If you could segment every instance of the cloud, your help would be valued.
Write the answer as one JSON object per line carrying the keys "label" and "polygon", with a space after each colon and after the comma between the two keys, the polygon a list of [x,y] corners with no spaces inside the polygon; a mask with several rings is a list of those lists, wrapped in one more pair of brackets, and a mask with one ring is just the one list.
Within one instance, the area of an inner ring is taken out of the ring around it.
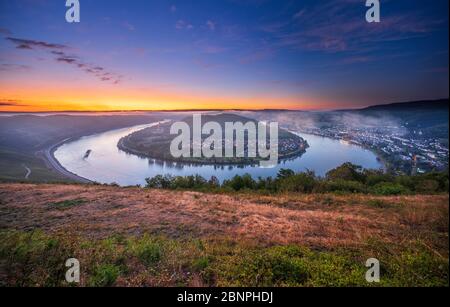
{"label": "cloud", "polygon": [[16,64],[4,63],[2,64],[0,64],[0,71],[18,71],[16,70],[22,71],[26,71],[31,69],[31,67],[27,65]]}
{"label": "cloud", "polygon": [[60,56],[64,56],[66,54],[64,52],[60,51],[52,51],[50,52],[54,55]]}
{"label": "cloud", "polygon": [[440,67],[434,67],[427,69],[424,70],[424,72],[429,73],[447,73],[447,75],[449,71],[449,67],[447,66],[442,66]]}
{"label": "cloud", "polygon": [[289,18],[262,25],[260,29],[268,35],[273,45],[281,49],[286,48],[296,50],[332,53],[350,52],[360,50],[362,46],[372,47],[381,42],[392,42],[426,36],[431,32],[442,26],[443,22],[438,20],[430,20],[426,18],[421,18],[421,13],[413,11],[405,12],[400,15],[387,15],[382,17],[381,24],[367,24],[361,9],[361,1],[351,0],[331,0],[324,2],[317,2],[311,6],[297,11]]}
{"label": "cloud", "polygon": [[56,59],[59,62],[63,62],[69,64],[73,64],[77,62],[77,59],[68,57],[60,57]]}
{"label": "cloud", "polygon": [[5,28],[0,28],[0,34],[5,35],[11,35],[12,33],[11,31]]}
{"label": "cloud", "polygon": [[347,57],[338,62],[337,64],[346,65],[350,65],[354,64],[365,63],[370,62],[376,60],[376,58],[372,56],[351,56]]}
{"label": "cloud", "polygon": [[188,22],[187,22],[183,20],[178,20],[175,25],[175,28],[179,30],[190,30],[194,28],[194,26]]}
{"label": "cloud", "polygon": [[305,14],[306,10],[304,9],[301,10],[294,14],[293,18],[296,19],[300,18]]}
{"label": "cloud", "polygon": [[[107,69],[98,65],[88,63],[82,60],[77,56],[68,53],[69,47],[65,45],[25,39],[8,37],[5,39],[16,45],[16,48],[30,50],[42,50],[47,51],[50,55],[54,56],[55,61],[59,63],[70,65],[82,70],[85,73],[93,75],[99,80],[103,82],[109,82],[114,84],[118,84],[123,80],[123,76],[112,72],[107,71]],[[14,68],[13,64],[1,64],[0,69],[4,70],[8,68]],[[21,67],[17,66],[16,69]]]}
{"label": "cloud", "polygon": [[8,99],[0,99],[0,107],[20,106],[29,106],[25,104],[24,104],[20,101]]}
{"label": "cloud", "polygon": [[209,19],[206,23],[207,27],[212,31],[214,31],[216,28],[216,23],[210,20]]}
{"label": "cloud", "polygon": [[345,123],[345,126],[354,129],[384,127],[398,130],[403,133],[407,131],[402,127],[400,119],[393,116],[388,115],[380,114],[376,116],[371,116],[359,114],[351,112],[340,112],[332,115],[330,119],[333,123],[340,124]]}
{"label": "cloud", "polygon": [[194,63],[200,67],[207,70],[210,69],[216,68],[220,66],[219,64],[212,63],[208,62],[203,59],[199,58],[198,58],[194,60]]}
{"label": "cloud", "polygon": [[41,41],[23,39],[8,37],[5,39],[8,40],[15,44],[19,49],[31,49],[35,48],[54,49],[64,49],[68,47],[64,45],[49,43]]}
{"label": "cloud", "polygon": [[370,116],[356,113],[351,111],[349,112],[308,112],[300,111],[298,112],[278,112],[264,113],[264,120],[269,119],[283,124],[283,126],[289,126],[298,130],[301,131],[305,129],[322,129],[331,125],[340,127],[343,126],[350,129],[366,129],[383,127],[383,128],[396,133],[403,134],[408,131],[401,125],[401,121],[398,117],[381,114],[374,116]]}
{"label": "cloud", "polygon": [[205,45],[207,46],[202,47],[203,52],[207,54],[217,54],[222,53],[228,50],[226,48],[219,46],[209,45]]}
{"label": "cloud", "polygon": [[174,13],[177,11],[177,7],[175,5],[171,5],[170,10],[173,14]]}
{"label": "cloud", "polygon": [[255,52],[248,54],[240,58],[239,61],[242,64],[249,64],[269,59],[270,58],[275,54],[275,50],[271,49],[272,48],[265,47],[255,51]]}
{"label": "cloud", "polygon": [[124,22],[123,25],[127,30],[131,31],[135,31],[135,26],[131,24],[128,22]]}

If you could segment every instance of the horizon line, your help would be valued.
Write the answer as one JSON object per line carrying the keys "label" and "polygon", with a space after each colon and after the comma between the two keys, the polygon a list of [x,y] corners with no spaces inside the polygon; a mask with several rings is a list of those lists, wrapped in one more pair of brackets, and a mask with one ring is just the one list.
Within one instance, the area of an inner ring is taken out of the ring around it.
{"label": "horizon line", "polygon": [[324,112],[362,110],[373,107],[380,106],[385,106],[397,104],[401,104],[421,102],[434,102],[448,100],[450,98],[441,98],[439,99],[425,99],[408,101],[398,102],[389,102],[364,106],[360,107],[350,108],[322,109],[290,109],[278,108],[270,109],[272,108],[252,109],[247,108],[211,109],[206,108],[190,109],[162,109],[160,110],[156,109],[118,110],[65,110],[57,111],[53,110],[45,111],[4,111],[0,110],[0,114],[37,114],[52,113],[56,114],[61,113],[122,113],[127,112],[131,113],[148,112],[156,113],[157,112],[165,113],[174,112],[224,112],[235,111],[240,112],[244,111],[259,112]]}

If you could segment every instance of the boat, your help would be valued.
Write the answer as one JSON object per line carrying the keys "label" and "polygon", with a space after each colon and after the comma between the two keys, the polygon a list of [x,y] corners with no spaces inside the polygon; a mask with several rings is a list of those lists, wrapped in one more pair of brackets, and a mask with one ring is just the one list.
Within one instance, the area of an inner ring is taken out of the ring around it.
{"label": "boat", "polygon": [[88,149],[90,150],[87,150],[83,158],[83,159],[87,159],[92,152],[92,150]]}

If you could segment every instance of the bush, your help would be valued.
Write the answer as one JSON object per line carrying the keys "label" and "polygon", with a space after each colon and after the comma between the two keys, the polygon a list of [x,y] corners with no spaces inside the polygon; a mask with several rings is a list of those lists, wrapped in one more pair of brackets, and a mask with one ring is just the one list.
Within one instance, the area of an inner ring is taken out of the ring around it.
{"label": "bush", "polygon": [[161,246],[158,241],[153,240],[146,236],[144,236],[140,241],[136,242],[131,242],[131,249],[134,255],[138,257],[142,262],[148,266],[156,265],[161,259],[162,255],[162,250]]}
{"label": "bush", "polygon": [[316,180],[313,174],[303,173],[298,173],[300,174],[295,174],[288,177],[285,177],[277,181],[278,189],[279,191],[283,191],[307,193],[311,193],[314,189],[316,185]]}
{"label": "bush", "polygon": [[329,181],[325,183],[325,188],[327,192],[336,192],[355,193],[366,193],[367,191],[366,187],[361,183],[356,181],[340,180],[335,180],[333,181]]}
{"label": "bush", "polygon": [[[72,247],[65,246],[64,243],[56,238],[49,236],[40,231],[26,232],[0,232],[0,262],[5,269],[2,274],[13,273],[16,279],[15,286],[51,287],[58,286],[61,280],[64,280],[64,276],[66,269],[64,265],[66,260],[73,254]],[[47,271],[43,275],[40,270],[37,270],[35,263]],[[1,280],[0,283],[4,282],[6,280]]]}
{"label": "bush", "polygon": [[280,169],[280,170],[277,175],[277,179],[280,180],[290,177],[294,176],[295,174],[296,173],[292,170],[288,169]]}
{"label": "bush", "polygon": [[237,175],[230,180],[228,180],[224,181],[223,186],[227,186],[232,188],[233,190],[238,191],[245,189],[255,189],[256,185],[256,183],[250,174],[246,174],[242,176]]}
{"label": "bush", "polygon": [[299,249],[294,246],[286,246],[284,247],[274,247],[267,250],[254,250],[246,251],[241,255],[235,255],[231,262],[226,262],[224,267],[219,269],[219,274],[222,275],[228,285],[239,286],[251,286],[255,287],[278,286],[297,286],[304,285],[307,281],[309,277],[308,268],[306,264],[302,259],[302,255],[296,254],[292,254],[292,249]]}
{"label": "bush", "polygon": [[329,192],[356,193],[374,193],[380,195],[396,195],[416,192],[432,194],[442,192],[448,192],[449,188],[448,172],[436,172],[413,176],[387,174],[380,170],[364,170],[359,166],[348,163],[344,164],[328,172],[325,179],[319,178],[311,171],[297,173],[288,169],[281,169],[274,180],[270,177],[254,180],[249,173],[241,176],[237,175],[221,184],[217,177],[213,176],[209,181],[199,175],[183,177],[175,177],[168,175],[160,175],[146,179],[147,188],[192,190],[203,191],[216,191],[228,193],[237,191],[248,190],[268,192],[325,193]]}
{"label": "bush", "polygon": [[396,177],[394,183],[401,185],[408,189],[408,190],[415,191],[415,184],[414,180],[415,180],[413,176],[409,176],[404,175]]}
{"label": "bush", "polygon": [[94,270],[93,275],[89,281],[89,285],[93,287],[109,287],[113,285],[120,274],[120,268],[117,266],[109,264],[104,264],[99,266]]}
{"label": "bush", "polygon": [[368,186],[375,186],[376,184],[388,182],[392,182],[396,179],[393,175],[384,173],[383,171],[377,170],[365,170],[364,172],[365,180],[365,184]]}
{"label": "bush", "polygon": [[389,208],[391,205],[388,203],[380,199],[372,199],[367,202],[367,203],[370,207],[371,206],[378,208]]}
{"label": "bush", "polygon": [[146,180],[147,184],[146,187],[149,188],[163,189],[167,189],[171,188],[171,184],[173,180],[173,177],[169,175],[158,175],[152,178],[147,178]]}
{"label": "bush", "polygon": [[219,179],[215,176],[212,176],[208,182],[208,185],[212,188],[218,188],[220,187],[220,183]]}
{"label": "bush", "polygon": [[[358,246],[315,250],[299,245],[255,245],[233,240],[223,240],[218,238],[204,239],[171,239],[146,235],[142,237],[112,237],[105,239],[82,239],[70,233],[63,233],[47,235],[37,231],[28,233],[0,231],[0,258],[2,277],[0,283],[4,286],[46,287],[51,286],[68,286],[64,276],[67,269],[64,264],[67,259],[74,256],[79,259],[82,266],[81,284],[76,286],[113,286],[117,285],[142,286],[191,286],[195,276],[202,278],[200,286],[246,287],[259,286],[273,287],[278,286],[398,286],[433,286],[448,287],[449,270],[448,259],[445,255],[445,245],[434,251],[435,246],[427,241],[405,240],[397,244],[372,239]],[[379,284],[368,284],[364,277],[367,270],[364,263],[370,256],[381,260],[382,278]],[[158,266],[143,268],[146,263],[155,261],[159,257]]]}
{"label": "bush", "polygon": [[193,261],[192,266],[192,267],[196,272],[200,272],[206,269],[210,264],[210,259],[207,257],[201,257]]}
{"label": "bush", "polygon": [[439,182],[435,180],[429,179],[427,179],[422,181],[416,186],[415,191],[424,194],[432,194],[436,193],[439,189]]}
{"label": "bush", "polygon": [[332,181],[337,180],[354,181],[363,182],[364,180],[363,168],[360,166],[347,162],[340,166],[334,169],[327,172],[326,177],[327,179]]}
{"label": "bush", "polygon": [[374,194],[387,196],[390,195],[401,195],[410,193],[410,191],[405,187],[404,186],[397,183],[379,183],[373,187],[372,191]]}

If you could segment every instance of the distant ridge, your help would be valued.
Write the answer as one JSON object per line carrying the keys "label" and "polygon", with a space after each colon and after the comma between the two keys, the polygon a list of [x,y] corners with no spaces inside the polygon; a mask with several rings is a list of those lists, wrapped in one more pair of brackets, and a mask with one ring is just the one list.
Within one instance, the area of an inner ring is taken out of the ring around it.
{"label": "distant ridge", "polygon": [[0,110],[0,114],[26,115],[41,114],[55,115],[65,113],[69,115],[74,114],[84,115],[85,114],[98,114],[102,113],[107,114],[118,114],[122,113],[127,114],[152,113],[167,113],[202,112],[320,112],[350,112],[373,111],[386,111],[422,109],[431,110],[444,109],[448,109],[449,99],[428,100],[401,102],[375,105],[363,108],[355,109],[346,109],[310,110],[274,108],[258,109],[237,108],[221,109],[188,109],[146,110],[98,110],[94,111],[76,110],[46,111],[4,111]]}
{"label": "distant ridge", "polygon": [[365,116],[381,117],[388,116],[399,119],[401,124],[409,128],[410,131],[421,131],[422,135],[431,138],[448,139],[449,123],[449,99],[441,99],[437,100],[430,100],[407,102],[373,106],[358,110],[350,111],[354,113]]}
{"label": "distant ridge", "polygon": [[449,99],[429,100],[417,101],[407,102],[393,103],[381,105],[376,105],[361,109],[358,111],[388,111],[411,110],[424,109],[428,110],[443,109],[448,109],[449,105]]}

